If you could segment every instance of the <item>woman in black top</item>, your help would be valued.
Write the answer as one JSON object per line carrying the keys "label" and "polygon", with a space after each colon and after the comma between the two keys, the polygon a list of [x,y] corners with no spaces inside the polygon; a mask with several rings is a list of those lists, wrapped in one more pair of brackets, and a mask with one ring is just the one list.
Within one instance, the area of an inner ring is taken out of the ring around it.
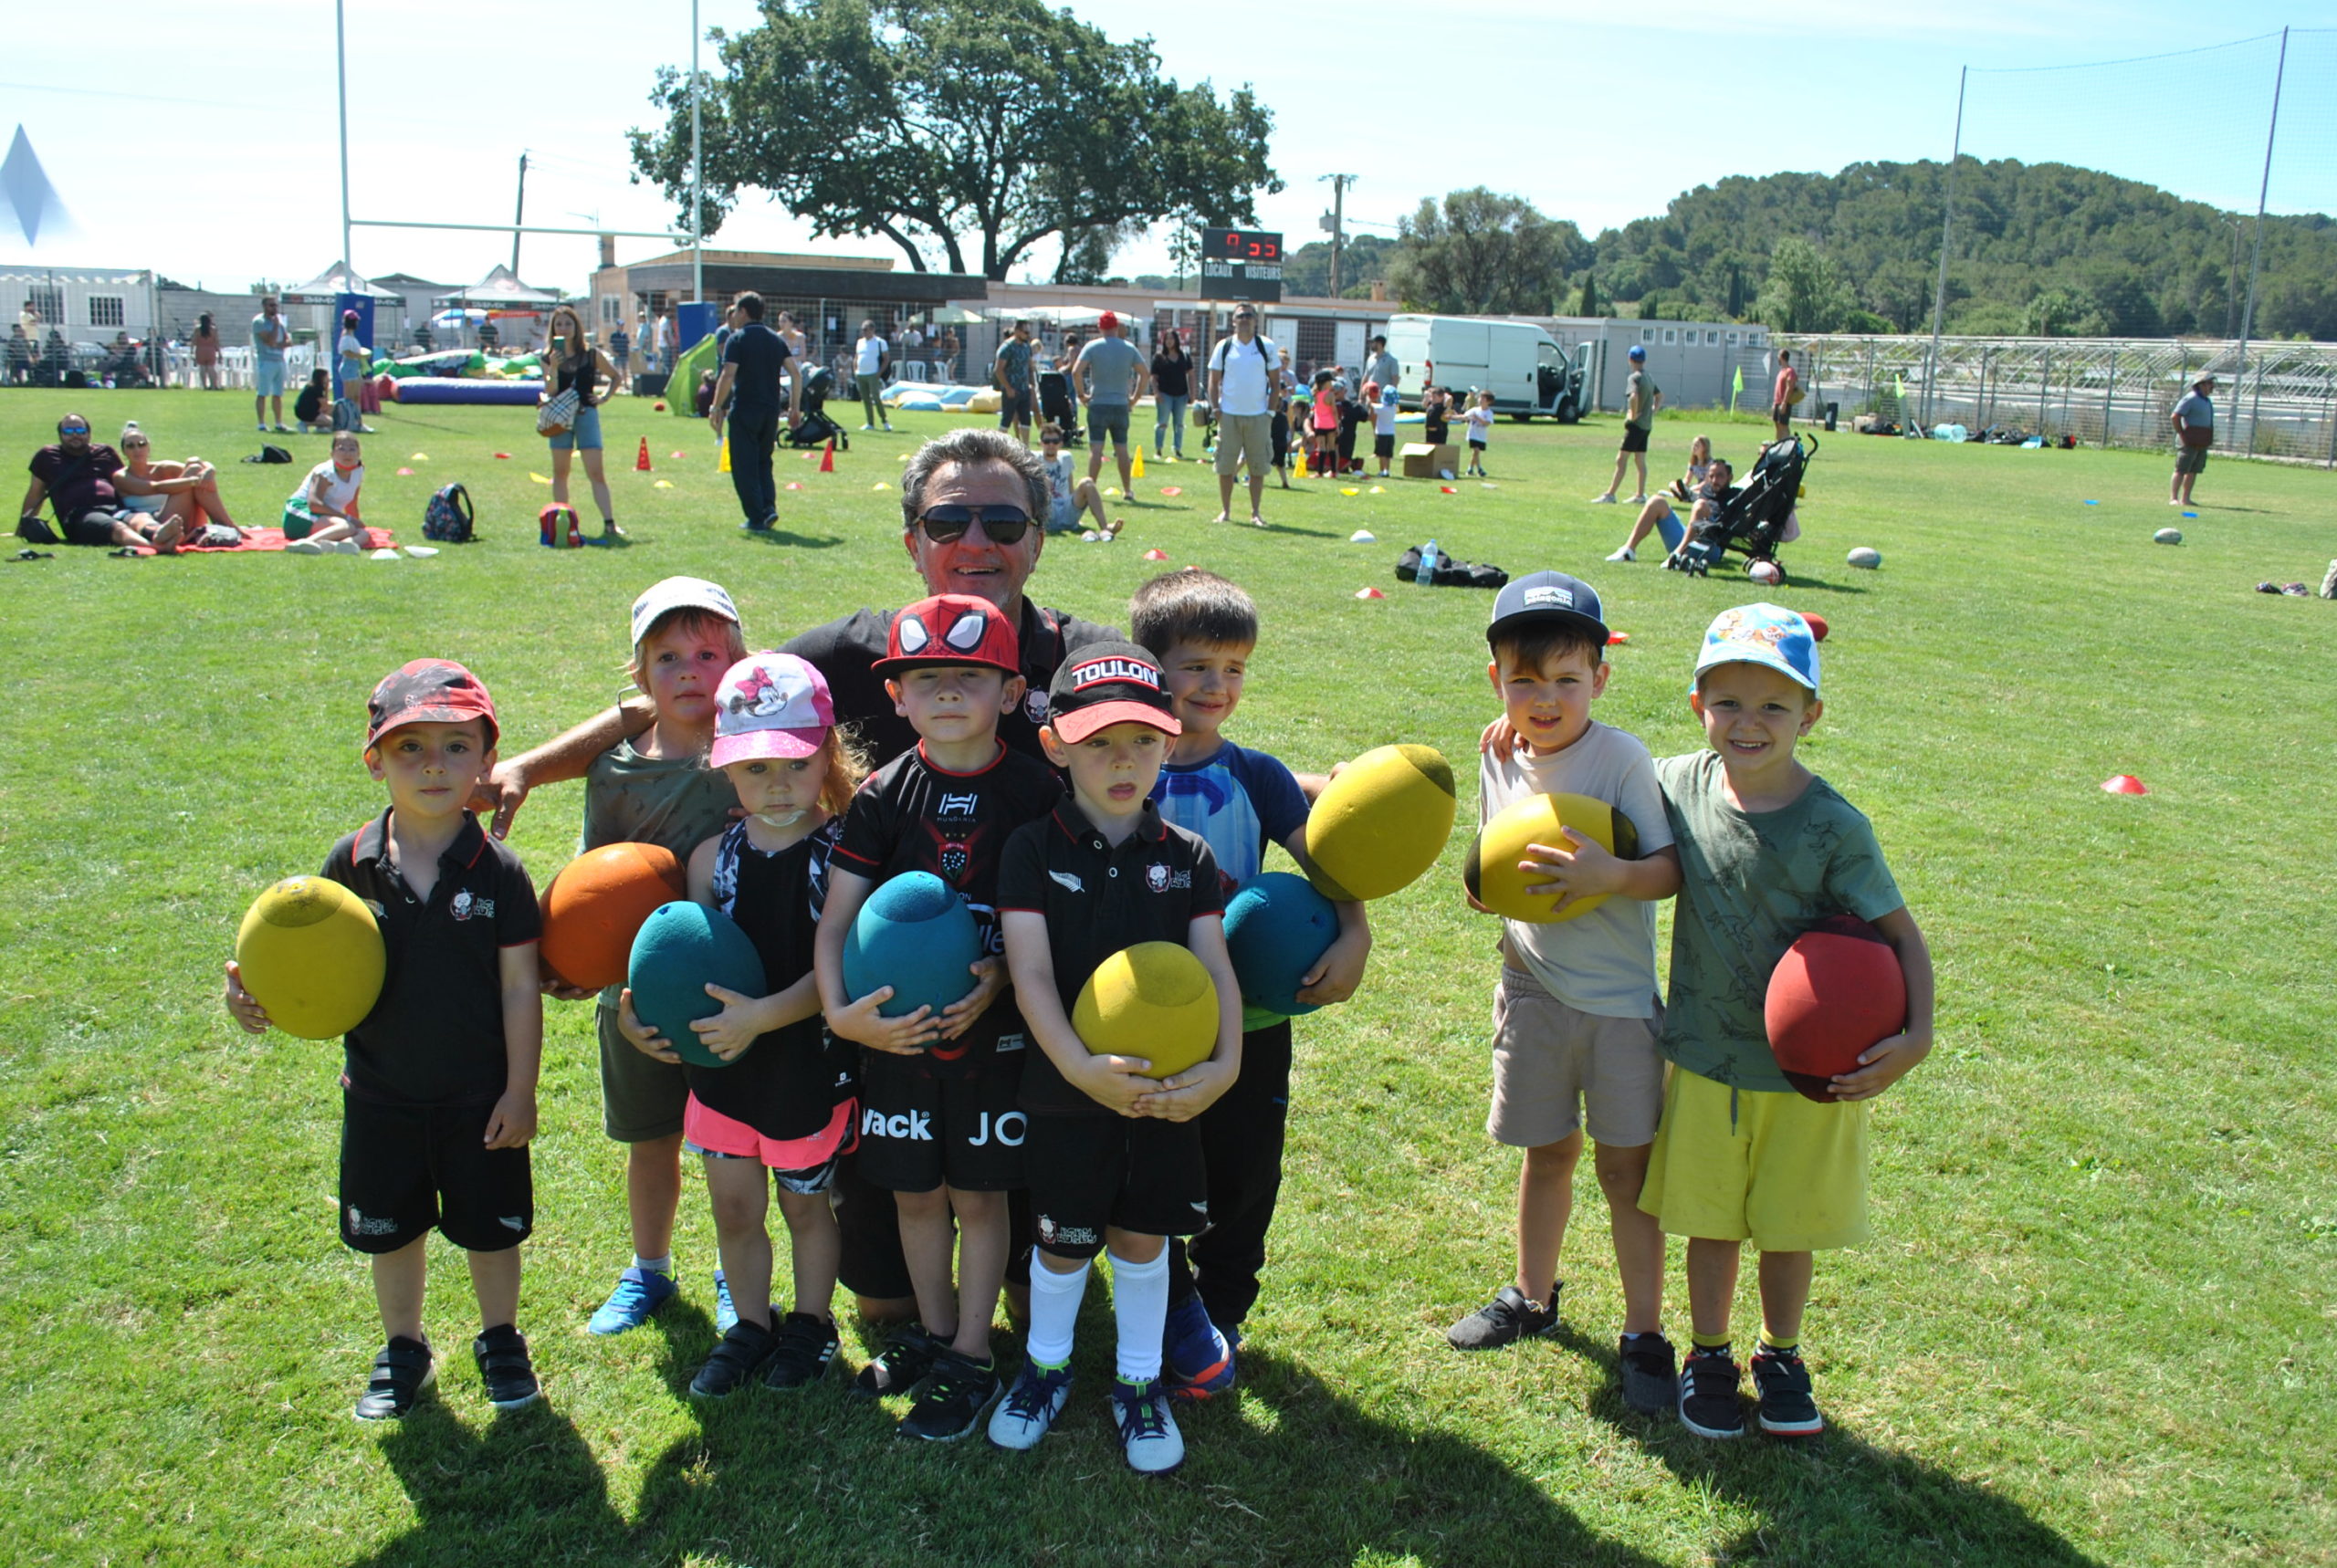
{"label": "woman in black top", "polygon": [[572,390],[577,393],[577,405],[565,428],[549,435],[554,471],[551,488],[554,505],[568,505],[570,471],[574,453],[582,451],[589,484],[603,518],[603,540],[618,540],[627,537],[614,521],[612,497],[604,469],[599,407],[615,389],[616,372],[607,356],[591,343],[575,308],[563,305],[554,308],[547,326],[549,339],[543,360],[543,403]]}
{"label": "woman in black top", "polygon": [[1164,433],[1173,433],[1175,460],[1183,461],[1182,444],[1185,410],[1189,400],[1191,361],[1183,346],[1179,333],[1172,328],[1162,334],[1160,345],[1150,361],[1156,404],[1155,457],[1163,457]]}

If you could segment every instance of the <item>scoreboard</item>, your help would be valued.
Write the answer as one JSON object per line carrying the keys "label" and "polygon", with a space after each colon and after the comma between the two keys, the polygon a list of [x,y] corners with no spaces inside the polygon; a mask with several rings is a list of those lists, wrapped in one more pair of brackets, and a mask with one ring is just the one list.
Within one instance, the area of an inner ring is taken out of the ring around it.
{"label": "scoreboard", "polygon": [[1276,233],[1234,228],[1205,228],[1201,230],[1200,294],[1206,300],[1279,302],[1282,298],[1283,235]]}

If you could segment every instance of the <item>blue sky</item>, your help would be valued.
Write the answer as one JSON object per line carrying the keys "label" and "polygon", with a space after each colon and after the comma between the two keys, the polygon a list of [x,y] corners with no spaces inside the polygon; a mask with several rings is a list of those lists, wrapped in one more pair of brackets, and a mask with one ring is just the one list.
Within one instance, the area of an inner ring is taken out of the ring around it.
{"label": "blue sky", "polygon": [[[2033,70],[2216,45],[2329,18],[2289,5],[2077,0],[2051,7],[1990,0],[1951,5],[1816,0],[1773,7],[1701,0],[1650,6],[1487,0],[1444,5],[1375,0],[1274,7],[1218,0],[1085,0],[1077,14],[1119,39],[1151,33],[1168,75],[1254,85],[1277,117],[1272,161],[1290,188],[1260,203],[1260,220],[1303,244],[1329,204],[1326,173],[1360,174],[1347,204],[1358,233],[1386,233],[1425,195],[1477,183],[1520,193],[1589,231],[1657,212],[1679,191],[1726,176],[1945,155],[1953,131],[1958,65],[1975,67],[1965,147],[1986,155],[2077,161],[2234,206],[2253,206],[2269,103],[2269,43],[2110,69]],[[30,58],[0,64],[0,140],[22,122],[72,215],[73,230],[30,251],[13,228],[0,229],[0,262],[151,267],[219,288],[308,277],[340,253],[332,10],[327,0],[238,0],[233,5],[118,0],[83,88],[46,87]],[[683,0],[565,0],[558,8],[501,0],[350,0],[351,165],[358,216],[508,224],[519,152],[531,151],[528,215],[543,224],[658,228],[672,214],[654,193],[626,182],[624,131],[646,120],[655,68],[686,57],[689,7]],[[2337,32],[2293,42],[2274,209],[2337,210]],[[360,228],[352,248],[361,270],[468,279],[509,256],[508,237]],[[751,197],[715,242],[734,248],[812,248],[807,230],[764,199]],[[522,273],[575,287],[593,262],[591,240],[529,236]],[[706,26],[749,27],[757,10],[744,0],[701,0]],[[1166,270],[1163,233],[1122,252],[1119,271]],[[898,254],[875,238],[823,243],[846,254]],[[663,249],[655,241],[626,241],[628,256]]]}

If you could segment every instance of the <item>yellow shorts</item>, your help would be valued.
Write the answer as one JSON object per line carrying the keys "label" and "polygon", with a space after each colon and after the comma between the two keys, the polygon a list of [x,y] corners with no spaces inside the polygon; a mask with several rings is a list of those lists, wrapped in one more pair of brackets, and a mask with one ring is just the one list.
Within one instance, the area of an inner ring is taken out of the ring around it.
{"label": "yellow shorts", "polygon": [[1752,1241],[1762,1251],[1792,1252],[1854,1246],[1870,1239],[1867,1214],[1868,1105],[1865,1102],[1820,1103],[1797,1093],[1739,1090],[1674,1066],[1640,1202],[1667,1233],[1702,1239]]}

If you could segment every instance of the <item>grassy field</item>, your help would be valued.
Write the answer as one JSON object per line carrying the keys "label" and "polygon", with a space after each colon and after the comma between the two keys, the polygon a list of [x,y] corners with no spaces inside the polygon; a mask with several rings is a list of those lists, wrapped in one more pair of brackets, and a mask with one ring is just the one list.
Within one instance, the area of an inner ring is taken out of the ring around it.
{"label": "grassy field", "polygon": [[[2321,472],[2216,462],[2180,549],[2150,542],[2167,521],[2164,457],[1827,439],[1780,599],[1829,618],[1828,712],[1804,756],[1871,816],[1940,966],[1940,1048],[1877,1112],[1873,1246],[1822,1261],[1806,1342],[1833,1430],[1816,1445],[1704,1444],[1622,1405],[1611,1351],[1619,1311],[1596,1183],[1581,1182],[1563,1340],[1464,1360],[1441,1333],[1506,1279],[1514,1160],[1483,1134],[1493,930],[1462,904],[1459,836],[1431,876],[1376,908],[1373,971],[1356,1000],[1302,1022],[1286,1195],[1240,1395],[1185,1418],[1191,1461],[1156,1485],[1126,1472],[1101,1410],[1110,1320],[1092,1291],[1073,1412],[1035,1456],[899,1444],[886,1416],[827,1388],[695,1407],[682,1389],[709,1345],[713,1231],[693,1176],[677,1250],[687,1304],[643,1333],[595,1340],[583,1321],[625,1259],[619,1152],[603,1137],[588,1009],[549,1009],[537,1220],[521,1314],[550,1396],[542,1408],[494,1421],[462,1349],[473,1327],[458,1259],[440,1244],[429,1320],[449,1363],[436,1402],[393,1430],[349,1419],[378,1331],[362,1269],[333,1237],[337,1046],[241,1035],[216,1003],[220,967],[248,900],[380,807],[357,757],[371,683],[410,656],[453,655],[482,674],[522,746],[603,707],[624,679],[626,605],[653,579],[689,571],[729,585],[760,646],[851,608],[912,598],[891,482],[932,414],[855,442],[833,476],[782,455],[782,531],[748,538],[702,427],[621,403],[606,419],[628,549],[551,553],[533,541],[550,461],[522,411],[392,409],[371,441],[366,517],[415,543],[428,490],[459,477],[477,497],[482,542],[420,562],[254,555],[121,561],[86,549],[0,570],[0,653],[15,674],[0,725],[0,1538],[12,1563],[2289,1563],[2337,1562],[2337,1180],[2326,789],[2337,726],[2337,605],[2254,594],[2258,579],[2317,580],[2337,548],[2337,483]],[[1269,494],[1270,531],[1213,528],[1214,482],[1200,466],[1153,467],[1117,545],[1051,542],[1033,584],[1043,602],[1116,623],[1153,547],[1244,581],[1268,617],[1236,735],[1313,768],[1387,741],[1431,742],[1463,765],[1487,716],[1483,593],[1399,586],[1392,558],[1430,535],[1460,558],[1586,575],[1630,638],[1598,715],[1669,754],[1698,744],[1682,691],[1696,635],[1749,586],[1604,562],[1629,509],[1594,507],[1618,434],[1613,425],[1498,427],[1493,484]],[[238,395],[0,392],[0,450],[24,460],[66,406],[225,461],[229,502],[266,523],[302,470],[236,465],[256,444]],[[540,885],[573,848],[582,798],[572,786],[534,798],[513,835]],[[1724,456],[1750,459],[1758,430],[1681,415],[1658,431],[1667,465],[1708,423]],[[1884,552],[1879,573],[1839,564],[1859,544]],[[2145,779],[2147,798],[2101,792],[2122,771]],[[846,1358],[871,1348],[846,1314]]]}

